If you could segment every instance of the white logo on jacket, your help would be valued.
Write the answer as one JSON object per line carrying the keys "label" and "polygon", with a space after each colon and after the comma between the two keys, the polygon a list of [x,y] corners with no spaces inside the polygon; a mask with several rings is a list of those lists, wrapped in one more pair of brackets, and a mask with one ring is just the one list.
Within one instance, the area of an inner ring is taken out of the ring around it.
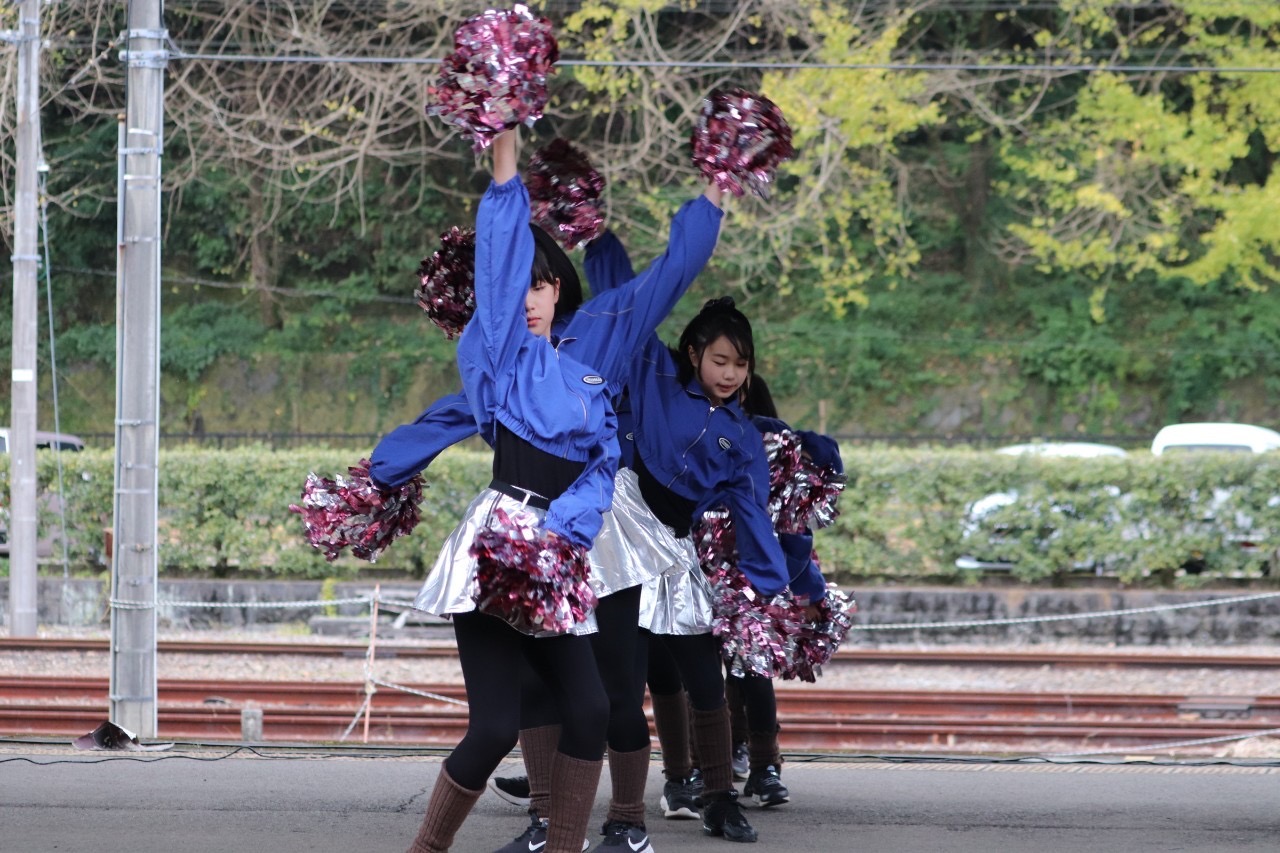
{"label": "white logo on jacket", "polygon": [[728,438],[723,437],[719,437],[718,442],[720,447],[725,450],[729,450],[732,445]]}
{"label": "white logo on jacket", "polygon": [[594,385],[603,385],[605,380],[601,376],[595,375],[587,375],[582,378],[582,380],[585,384]]}

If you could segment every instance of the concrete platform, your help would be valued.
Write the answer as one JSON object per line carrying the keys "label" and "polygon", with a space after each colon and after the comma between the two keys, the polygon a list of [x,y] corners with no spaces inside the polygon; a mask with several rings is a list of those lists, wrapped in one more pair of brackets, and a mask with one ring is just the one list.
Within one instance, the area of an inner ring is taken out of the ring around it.
{"label": "concrete platform", "polygon": [[[1280,763],[994,763],[990,760],[890,757],[794,757],[783,771],[794,801],[771,810],[747,809],[761,842],[747,849],[808,853],[851,851],[992,853],[1044,853],[1172,851],[1274,851],[1280,848]],[[83,752],[61,744],[0,741],[0,850],[9,853],[167,853],[404,851],[414,836],[440,763],[440,753],[350,748],[180,747],[164,753]],[[486,792],[460,833],[453,853],[490,853],[521,832],[527,819],[520,810]],[[666,821],[656,809],[661,777],[656,759],[650,774],[648,827],[656,853],[704,853],[742,848],[703,834],[698,821]],[[592,821],[593,834],[602,822],[609,789],[606,767]],[[521,772],[514,762],[499,773]]]}

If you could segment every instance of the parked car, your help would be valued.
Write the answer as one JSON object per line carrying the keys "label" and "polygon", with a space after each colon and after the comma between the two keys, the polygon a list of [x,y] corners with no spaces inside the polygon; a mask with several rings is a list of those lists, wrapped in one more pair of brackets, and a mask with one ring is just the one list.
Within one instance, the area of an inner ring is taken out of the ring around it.
{"label": "parked car", "polygon": [[[1194,422],[1168,425],[1159,430],[1152,442],[1151,451],[1156,456],[1191,453],[1266,453],[1280,449],[1280,432],[1256,425],[1227,422]],[[1268,532],[1258,529],[1249,513],[1236,510],[1229,517],[1232,522],[1225,540],[1244,554],[1260,554],[1267,550],[1267,541],[1272,538]],[[1206,514],[1198,521],[1202,527],[1210,528],[1218,526],[1223,515],[1234,501],[1234,490],[1227,488],[1214,488]],[[1193,573],[1206,569],[1203,554],[1194,553],[1184,567]],[[1272,495],[1267,502],[1267,508],[1280,507],[1280,495]],[[1264,574],[1269,574],[1270,565],[1263,566]]]}
{"label": "parked car", "polygon": [[[1011,570],[1015,563],[997,553],[1001,540],[1010,532],[997,526],[982,536],[983,528],[999,510],[1017,503],[1020,491],[1012,489],[986,495],[973,502],[967,507],[963,524],[962,538],[967,543],[982,538],[984,553],[964,553],[954,561],[955,567],[964,570]],[[1008,446],[997,449],[995,453],[1012,456],[1033,456],[1049,458],[1078,458],[1125,457],[1129,453],[1120,447],[1105,444],[1085,442],[1036,442]],[[1106,497],[1119,498],[1120,490],[1115,487],[1104,487]],[[1055,505],[1055,511],[1071,514],[1075,512],[1075,506]],[[1073,568],[1085,570],[1096,568],[1093,561],[1078,563]],[[1051,537],[1056,532],[1049,530],[1044,535]]]}
{"label": "parked car", "polygon": [[[77,452],[84,449],[84,441],[77,436],[71,434],[41,431],[36,431],[35,436],[37,449],[56,449]],[[10,515],[7,503],[0,503],[0,557],[9,557],[10,549],[7,532],[7,526]],[[37,557],[47,557],[52,555],[52,542],[48,539],[42,539],[37,544]],[[0,453],[9,453],[10,428],[0,427]],[[49,506],[46,500],[45,509],[57,510],[57,506]]]}
{"label": "parked car", "polygon": [[[1118,532],[1118,551],[1140,541],[1158,541],[1161,536],[1179,537],[1201,542],[1197,549],[1173,559],[1174,566],[1192,574],[1205,571],[1212,561],[1210,551],[1225,549],[1259,560],[1276,548],[1270,542],[1275,538],[1256,524],[1251,514],[1238,508],[1233,488],[1214,488],[1206,503],[1194,489],[1184,498],[1191,504],[1204,503],[1204,512],[1179,530],[1159,532],[1146,519],[1123,521],[1134,513],[1133,497],[1114,486],[1103,486],[1084,496],[1093,506],[1090,511],[1097,518],[1098,499],[1108,499],[1114,505],[1102,514],[1102,526]],[[1040,509],[1025,512],[1016,528],[1007,528],[1010,516],[1018,516],[1006,509],[1019,503],[1020,494],[1016,489],[984,496],[967,507],[962,536],[966,542],[981,543],[982,553],[966,552],[954,564],[964,570],[1010,570],[1016,564],[998,553],[1001,540],[1016,532],[1032,530],[1042,551],[1047,550],[1062,533],[1049,516],[1090,518],[1068,502],[1041,499]],[[1150,451],[1156,456],[1217,452],[1262,453],[1280,449],[1280,432],[1254,425],[1233,423],[1188,423],[1165,426],[1154,437]],[[1068,443],[1037,451],[1038,445],[1021,445],[1000,449],[1006,453],[1085,457],[1125,455],[1123,450],[1112,446]],[[1071,568],[1101,573],[1118,558],[1114,555],[1099,554],[1076,560]],[[1280,509],[1280,495],[1272,495],[1265,504],[1268,509]],[[1269,562],[1263,562],[1262,573],[1270,573]]]}
{"label": "parked car", "polygon": [[1105,444],[1085,442],[1035,442],[1031,443],[1011,445],[997,449],[996,453],[1013,456],[1036,456],[1058,458],[1093,458],[1105,456],[1124,457],[1128,455],[1127,451],[1119,447]]}
{"label": "parked car", "polygon": [[1151,452],[1158,456],[1170,453],[1203,452],[1242,452],[1261,453],[1280,449],[1280,432],[1259,426],[1237,423],[1181,423],[1166,426],[1159,430],[1152,442]]}

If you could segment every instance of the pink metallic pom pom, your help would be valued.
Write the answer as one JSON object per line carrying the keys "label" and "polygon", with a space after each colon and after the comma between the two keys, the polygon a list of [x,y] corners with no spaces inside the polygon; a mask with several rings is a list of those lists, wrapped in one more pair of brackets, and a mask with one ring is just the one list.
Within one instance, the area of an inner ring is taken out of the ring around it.
{"label": "pink metallic pom pom", "polygon": [[778,165],[794,156],[791,129],[777,106],[768,99],[739,88],[713,90],[705,99],[692,134],[693,164],[707,177],[723,190],[740,197],[748,187],[762,198],[767,198],[767,189]]}
{"label": "pink metallic pom pom", "polygon": [[301,505],[290,505],[290,510],[303,516],[307,540],[331,561],[337,558],[344,547],[350,547],[353,556],[372,562],[396,539],[411,532],[420,520],[420,505],[424,486],[422,478],[417,475],[399,488],[383,489],[374,484],[369,475],[369,460],[364,459],[348,469],[349,477],[326,478],[310,472],[303,486]]}
{"label": "pink metallic pom pom", "polygon": [[475,232],[471,229],[463,230],[453,227],[441,235],[441,247],[422,261],[418,269],[419,286],[414,291],[415,298],[433,323],[443,330],[447,338],[452,340],[462,332],[475,310],[474,272],[475,266]]}
{"label": "pink metallic pom pom", "polygon": [[533,154],[530,159],[525,180],[532,206],[532,219],[568,250],[597,237],[603,230],[605,221],[602,197],[604,179],[592,165],[584,152],[565,139],[556,138]]}
{"label": "pink metallic pom pom", "polygon": [[489,146],[498,134],[521,124],[532,126],[540,116],[549,98],[547,80],[558,57],[558,45],[547,18],[534,16],[526,6],[516,4],[510,11],[489,10],[470,18],[459,27],[454,38],[455,50],[443,59],[437,82],[428,86],[426,114],[440,116],[448,123],[458,126],[471,141],[473,150],[478,152]]}
{"label": "pink metallic pom pom", "polygon": [[770,493],[768,506],[776,531],[780,533],[802,533],[807,528],[821,528],[830,525],[838,515],[836,504],[847,480],[845,475],[829,468],[823,468],[804,458],[801,437],[787,429],[777,433],[765,433],[763,440],[770,471]]}
{"label": "pink metallic pom pom", "polygon": [[495,513],[496,524],[477,533],[469,552],[477,561],[477,590],[473,595],[479,610],[502,619],[524,633],[564,633],[587,618],[595,607],[596,597],[588,581],[590,568],[585,549],[523,518],[513,518],[501,509]]}
{"label": "pink metallic pom pom", "polygon": [[852,617],[858,609],[852,597],[829,585],[826,598],[816,604],[820,614],[816,622],[803,621],[803,608],[800,609],[800,619],[788,636],[787,666],[778,672],[785,681],[797,679],[813,683],[821,672],[821,666],[829,661],[844,640],[852,624]]}
{"label": "pink metallic pom pom", "polygon": [[820,618],[815,622],[807,621],[806,604],[797,601],[789,589],[771,598],[762,597],[736,565],[738,558],[732,521],[724,511],[706,513],[695,533],[695,542],[701,565],[713,588],[713,633],[720,639],[722,655],[733,675],[749,674],[813,682],[846,637],[857,609],[854,600],[832,586],[828,586],[827,598],[817,603]]}
{"label": "pink metallic pom pom", "polygon": [[737,554],[732,522],[723,511],[704,514],[695,536],[695,542],[702,567],[713,587],[713,633],[720,639],[722,655],[731,673],[738,676],[749,674],[771,677],[788,666],[784,636],[779,630],[778,620],[790,612],[790,594],[786,593],[770,598],[761,596],[736,566]]}

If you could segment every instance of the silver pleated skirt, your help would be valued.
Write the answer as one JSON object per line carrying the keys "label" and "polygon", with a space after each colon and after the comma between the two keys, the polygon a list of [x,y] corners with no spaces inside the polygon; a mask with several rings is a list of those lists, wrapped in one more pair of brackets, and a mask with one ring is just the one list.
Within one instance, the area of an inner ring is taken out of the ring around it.
{"label": "silver pleated skirt", "polygon": [[683,540],[689,542],[690,560],[685,570],[658,576],[644,585],[641,595],[639,625],[655,634],[695,635],[712,633],[713,620],[713,589],[700,567],[691,540]]}
{"label": "silver pleated skirt", "polygon": [[[439,555],[414,601],[413,608],[442,617],[476,610],[476,603],[473,597],[478,588],[476,559],[468,552],[479,530],[496,525],[495,510],[502,509],[513,519],[524,518],[539,526],[546,516],[546,511],[527,506],[518,500],[486,487],[472,502],[462,519],[442,545]],[[597,631],[595,616],[593,612],[582,622],[575,624],[569,632],[576,635],[592,634]],[[533,636],[557,636],[548,631]]]}
{"label": "silver pleated skirt", "polygon": [[692,558],[696,564],[696,556],[690,538],[678,538],[672,529],[657,519],[642,497],[636,473],[629,468],[620,468],[616,475],[612,508],[604,514],[602,527],[588,555],[591,566],[591,584],[598,597],[603,597],[650,581],[660,575],[676,572],[683,572]]}

